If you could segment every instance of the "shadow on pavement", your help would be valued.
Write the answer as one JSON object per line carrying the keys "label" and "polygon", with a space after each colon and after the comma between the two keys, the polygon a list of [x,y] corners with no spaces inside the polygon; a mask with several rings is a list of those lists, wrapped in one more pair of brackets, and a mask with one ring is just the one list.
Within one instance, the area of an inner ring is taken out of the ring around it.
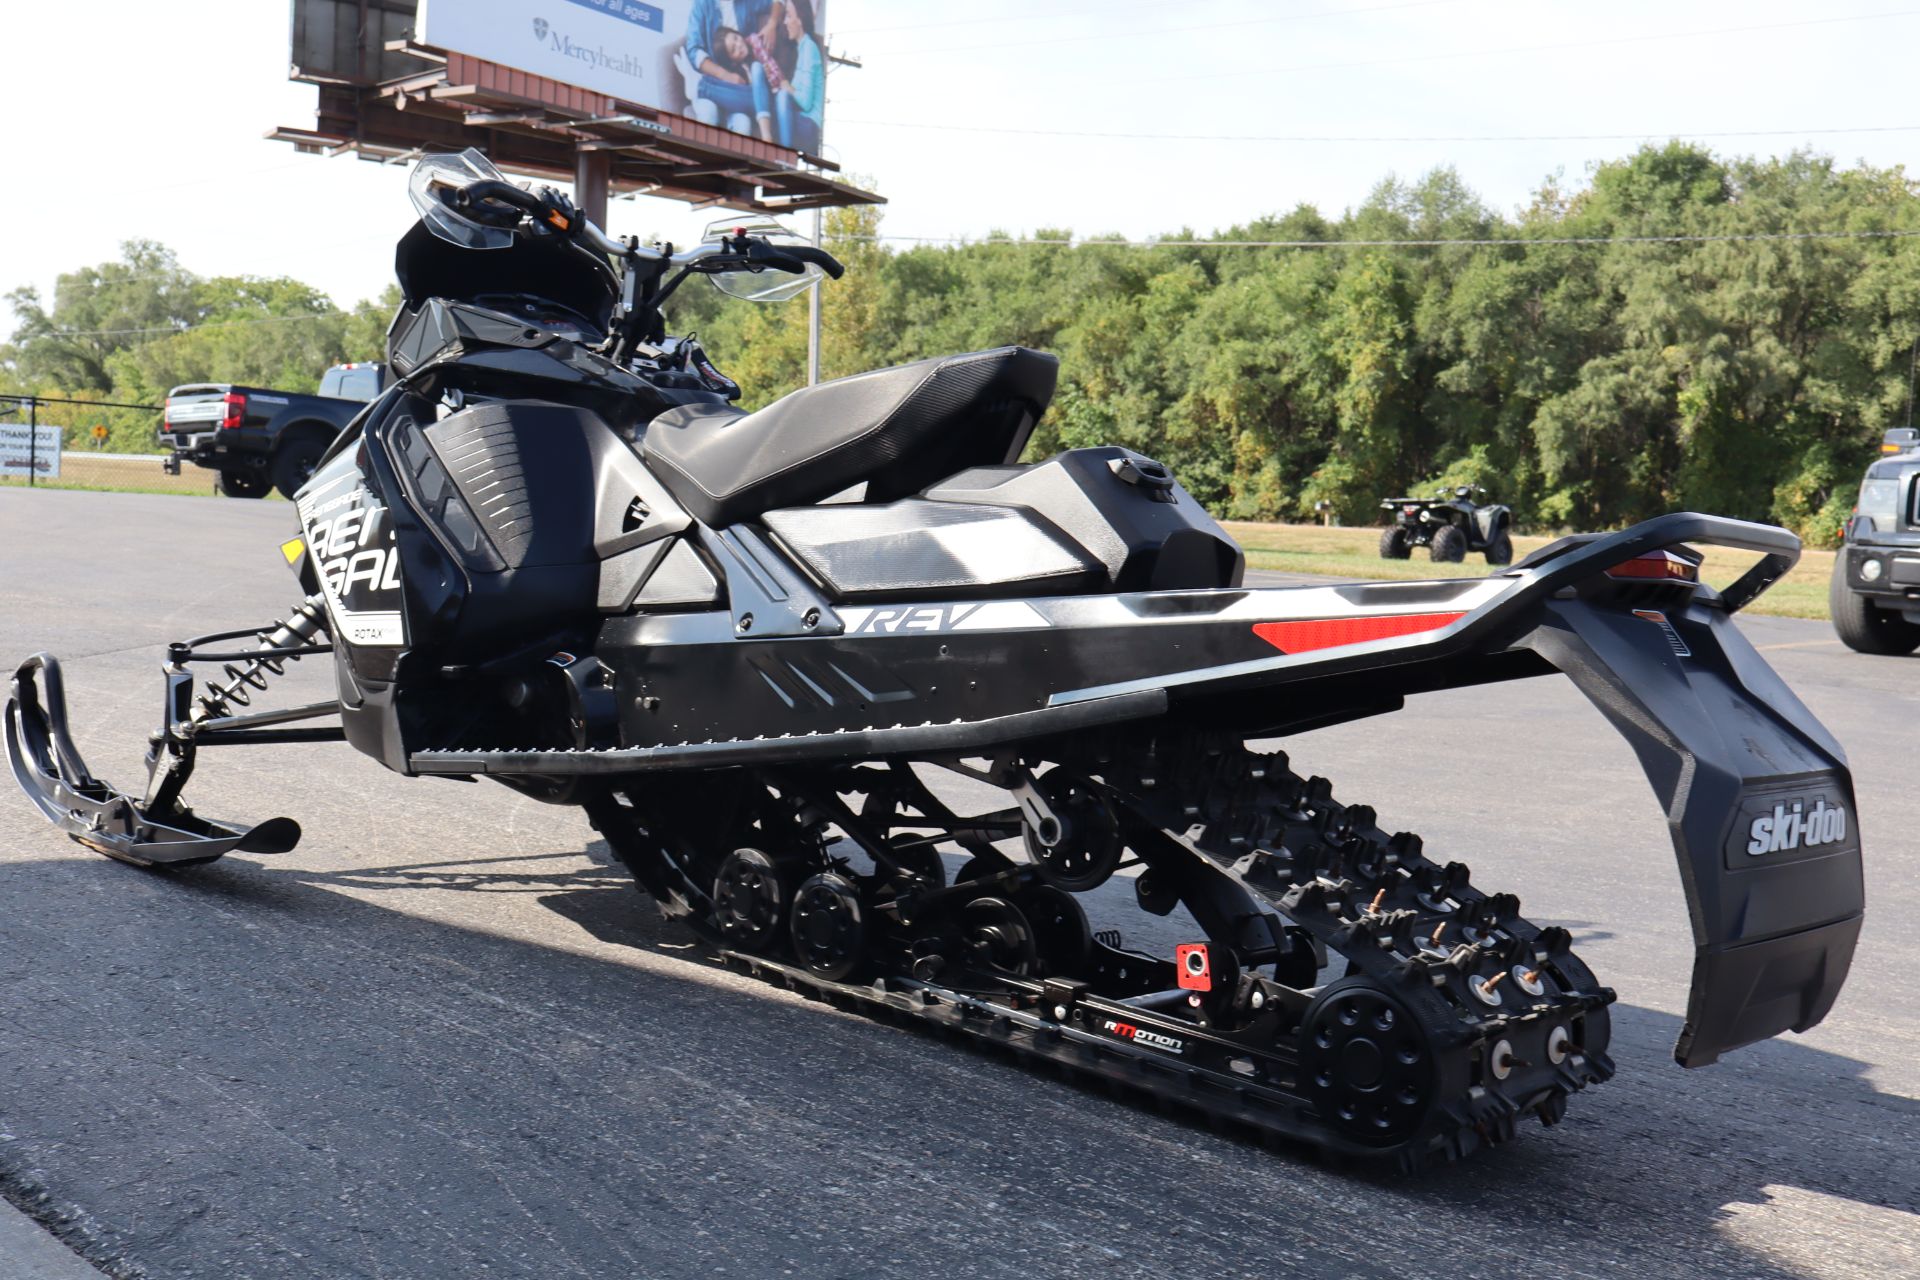
{"label": "shadow on pavement", "polygon": [[[68,1228],[90,1256],[135,1258],[153,1274],[388,1275],[859,1275],[1343,1274],[1806,1276],[1828,1272],[1729,1222],[1791,1188],[1840,1218],[1866,1212],[1870,1231],[1911,1229],[1920,1183],[1920,1103],[1874,1089],[1865,1063],[1784,1040],[1749,1051],[1735,1068],[1685,1074],[1663,1061],[1678,1019],[1646,1008],[1616,1007],[1621,1080],[1574,1100],[1567,1123],[1456,1167],[1409,1180],[1226,1139],[925,1036],[834,1013],[691,958],[690,934],[661,920],[618,871],[566,855],[428,863],[326,872],[235,859],[187,873],[155,876],[92,857],[0,864],[0,893],[45,903],[50,913],[0,926],[0,1067],[12,1084],[1,1105],[0,1168],[87,1212]],[[385,908],[367,890],[500,894],[498,931]],[[563,947],[513,937],[513,927],[545,928],[534,901],[578,934]]]}

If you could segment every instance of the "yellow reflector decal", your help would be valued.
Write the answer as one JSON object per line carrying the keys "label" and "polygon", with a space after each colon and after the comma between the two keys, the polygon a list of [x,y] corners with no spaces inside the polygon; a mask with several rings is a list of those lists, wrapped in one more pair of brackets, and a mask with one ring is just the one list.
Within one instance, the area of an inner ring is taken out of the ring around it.
{"label": "yellow reflector decal", "polygon": [[283,543],[280,548],[284,557],[289,565],[297,563],[303,553],[304,545],[302,538],[296,537]]}

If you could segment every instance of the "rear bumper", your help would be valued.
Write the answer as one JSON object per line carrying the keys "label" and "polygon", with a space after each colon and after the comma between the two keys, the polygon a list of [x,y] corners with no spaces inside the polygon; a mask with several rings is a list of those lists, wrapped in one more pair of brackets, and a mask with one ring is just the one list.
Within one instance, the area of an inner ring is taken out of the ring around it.
{"label": "rear bumper", "polygon": [[219,469],[263,465],[268,455],[266,441],[257,432],[242,430],[161,431],[158,437],[162,446],[171,449],[173,458],[204,467]]}

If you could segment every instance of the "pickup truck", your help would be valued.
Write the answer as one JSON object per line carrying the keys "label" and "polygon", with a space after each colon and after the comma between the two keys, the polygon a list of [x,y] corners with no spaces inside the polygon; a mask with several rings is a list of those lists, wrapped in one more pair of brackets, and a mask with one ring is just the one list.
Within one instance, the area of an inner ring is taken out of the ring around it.
{"label": "pickup truck", "polygon": [[1906,655],[1920,647],[1920,487],[1920,430],[1904,426],[1886,431],[1881,447],[1881,457],[1867,468],[1854,512],[1847,520],[1829,584],[1830,617],[1841,641],[1856,652],[1881,655]]}
{"label": "pickup truck", "polygon": [[190,384],[174,387],[167,397],[158,438],[171,452],[163,464],[168,474],[178,474],[183,461],[220,472],[219,490],[232,497],[260,498],[272,487],[290,499],[339,432],[386,384],[386,369],[379,363],[362,362],[333,366],[324,373],[317,396],[228,384]]}

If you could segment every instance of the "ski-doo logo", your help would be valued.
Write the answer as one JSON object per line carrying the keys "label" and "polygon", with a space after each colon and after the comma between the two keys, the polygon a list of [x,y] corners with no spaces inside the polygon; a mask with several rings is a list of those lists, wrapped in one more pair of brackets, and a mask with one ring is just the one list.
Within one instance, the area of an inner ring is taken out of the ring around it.
{"label": "ski-doo logo", "polygon": [[1838,805],[1830,805],[1819,799],[1809,809],[1802,801],[1775,805],[1770,813],[1753,818],[1750,824],[1746,853],[1755,856],[1833,844],[1846,839],[1848,825],[1846,810]]}
{"label": "ski-doo logo", "polygon": [[1101,1024],[1106,1032],[1142,1046],[1178,1055],[1184,1053],[1185,1043],[1178,1039],[1116,1020],[1108,1019]]}
{"label": "ski-doo logo", "polygon": [[1849,855],[1856,856],[1860,846],[1856,821],[1846,789],[1829,775],[1811,774],[1751,785],[1730,820],[1723,846],[1723,865],[1732,872],[1769,868],[1785,863]]}

